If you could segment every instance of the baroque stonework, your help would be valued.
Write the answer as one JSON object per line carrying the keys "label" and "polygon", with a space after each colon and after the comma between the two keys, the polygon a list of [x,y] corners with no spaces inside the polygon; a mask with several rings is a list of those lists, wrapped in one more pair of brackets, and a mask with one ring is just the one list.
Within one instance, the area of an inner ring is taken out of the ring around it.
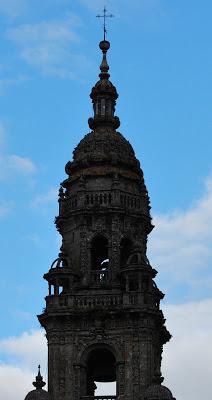
{"label": "baroque stonework", "polygon": [[[165,320],[159,304],[164,296],[155,283],[156,270],[151,266],[146,254],[147,238],[153,227],[151,221],[149,197],[140,165],[130,144],[121,133],[117,132],[120,122],[115,115],[115,106],[118,95],[116,89],[110,81],[106,53],[110,46],[109,42],[103,40],[99,45],[103,53],[103,59],[100,68],[100,79],[90,92],[95,115],[88,120],[91,130],[80,142],[73,153],[73,160],[67,163],[65,169],[68,176],[62,183],[59,192],[59,214],[55,220],[56,226],[62,237],[61,251],[49,270],[44,276],[49,285],[49,291],[44,312],[38,317],[41,324],[46,330],[48,345],[49,394],[52,400],[63,400],[92,398],[95,393],[95,382],[109,382],[116,381],[116,396],[125,400],[164,400],[163,394],[172,394],[168,389],[161,385],[161,358],[163,346],[171,337],[164,324]],[[107,398],[114,398],[107,393]],[[153,398],[152,393],[158,397]]]}

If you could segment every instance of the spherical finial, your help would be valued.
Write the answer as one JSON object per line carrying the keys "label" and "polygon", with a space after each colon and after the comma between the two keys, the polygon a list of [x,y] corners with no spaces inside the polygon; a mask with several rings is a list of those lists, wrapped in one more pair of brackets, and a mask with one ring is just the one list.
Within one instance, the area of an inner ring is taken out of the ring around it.
{"label": "spherical finial", "polygon": [[109,50],[110,46],[110,42],[106,40],[104,40],[100,42],[99,45],[100,49],[104,52],[107,52]]}

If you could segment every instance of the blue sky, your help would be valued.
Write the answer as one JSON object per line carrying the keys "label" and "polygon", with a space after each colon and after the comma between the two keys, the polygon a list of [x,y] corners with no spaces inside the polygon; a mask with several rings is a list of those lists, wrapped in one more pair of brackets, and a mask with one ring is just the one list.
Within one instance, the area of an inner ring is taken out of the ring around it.
{"label": "blue sky", "polygon": [[[166,363],[164,368],[179,400],[197,400],[198,390],[187,392],[188,388],[181,382],[175,383],[176,370],[170,368],[177,356],[175,349],[184,348],[181,341],[186,340],[194,345],[183,359],[191,362],[192,353],[202,342],[206,345],[212,332],[212,326],[204,326],[203,314],[210,320],[212,279],[211,269],[212,255],[211,245],[212,235],[210,228],[212,220],[212,160],[211,156],[212,140],[212,49],[211,45],[212,29],[212,5],[210,1],[126,0],[44,0],[0,0],[0,189],[1,269],[0,298],[2,323],[0,334],[0,381],[6,381],[11,374],[24,372],[31,384],[31,373],[34,367],[33,357],[28,346],[20,355],[16,350],[20,343],[40,343],[39,325],[35,315],[41,312],[47,289],[42,277],[58,254],[60,239],[54,226],[54,217],[58,214],[57,193],[60,182],[65,178],[64,167],[80,139],[89,131],[87,120],[93,113],[89,93],[98,76],[98,70],[101,57],[98,44],[102,37],[101,23],[95,17],[105,5],[116,16],[108,22],[108,39],[112,42],[108,57],[112,82],[116,85],[119,95],[116,112],[121,120],[120,130],[131,143],[142,166],[151,201],[153,221],[156,227],[149,240],[149,259],[158,272],[157,282],[166,295],[164,306],[167,312],[167,325],[178,341],[165,355]],[[190,338],[189,323],[182,334],[180,326],[196,312],[192,338]],[[209,398],[209,378],[203,377],[205,399]],[[5,400],[13,400],[16,394],[5,390]],[[207,363],[210,354],[204,356],[201,363],[212,372]],[[193,374],[199,376],[202,364]],[[18,381],[16,374],[13,381]]]}

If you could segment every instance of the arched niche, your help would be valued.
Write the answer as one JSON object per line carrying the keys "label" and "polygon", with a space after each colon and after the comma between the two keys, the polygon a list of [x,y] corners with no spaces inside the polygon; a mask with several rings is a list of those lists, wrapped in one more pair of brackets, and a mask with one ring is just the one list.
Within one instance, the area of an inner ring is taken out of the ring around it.
{"label": "arched niche", "polygon": [[131,252],[132,248],[132,242],[129,238],[123,237],[120,243],[120,266],[123,267],[125,266],[127,262]]}

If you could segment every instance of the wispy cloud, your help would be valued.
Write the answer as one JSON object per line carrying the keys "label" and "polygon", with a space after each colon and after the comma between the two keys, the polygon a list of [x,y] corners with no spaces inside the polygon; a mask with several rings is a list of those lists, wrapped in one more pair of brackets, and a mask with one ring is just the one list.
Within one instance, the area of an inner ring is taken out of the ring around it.
{"label": "wispy cloud", "polygon": [[50,203],[55,202],[57,201],[58,193],[58,189],[56,188],[50,188],[46,193],[40,194],[35,197],[31,204],[31,206],[36,207],[38,207],[42,205],[47,205]]}
{"label": "wispy cloud", "polygon": [[13,154],[14,155],[8,155],[2,154],[4,155],[0,155],[0,180],[8,179],[9,177],[20,176],[32,176],[37,170],[37,168],[33,161],[28,158]]}
{"label": "wispy cloud", "polygon": [[[103,9],[105,5],[105,0],[79,0],[80,4],[81,3],[92,10],[101,12]],[[111,5],[111,1],[109,0],[107,0],[107,7],[108,9]],[[117,4],[117,1],[116,2]]]}
{"label": "wispy cloud", "polygon": [[150,236],[149,243],[150,259],[152,264],[158,269],[160,277],[168,287],[173,286],[177,283],[183,283],[190,287],[200,278],[208,279],[209,273],[208,269],[212,259],[212,232],[211,228],[212,220],[212,178],[208,178],[206,182],[205,192],[199,200],[194,203],[192,207],[185,211],[178,211],[165,215],[155,215],[153,220],[155,228]]}
{"label": "wispy cloud", "polygon": [[5,216],[9,214],[12,208],[11,204],[9,204],[5,202],[1,201],[0,204],[0,218]]}
{"label": "wispy cloud", "polygon": [[31,176],[36,173],[37,169],[37,167],[33,161],[28,157],[22,156],[15,154],[7,154],[4,149],[6,141],[6,130],[3,124],[1,122],[0,125],[0,180],[3,180],[9,177],[14,176],[20,175],[23,176]]}
{"label": "wispy cloud", "polygon": [[9,168],[12,168],[10,169],[15,170],[24,174],[31,174],[37,171],[35,170],[37,169],[35,165],[30,159],[26,157],[22,157],[17,155],[11,155],[6,158],[8,158]]}
{"label": "wispy cloud", "polygon": [[0,0],[0,12],[5,14],[12,18],[14,18],[18,16],[27,8],[29,1],[30,0]]}
{"label": "wispy cloud", "polygon": [[4,125],[0,122],[0,152],[3,147],[4,147],[6,138],[6,133]]}
{"label": "wispy cloud", "polygon": [[16,77],[6,78],[1,78],[0,81],[0,96],[1,96],[5,95],[6,89],[10,88],[8,87],[18,86],[24,82],[28,81],[30,78],[25,75],[20,75]]}
{"label": "wispy cloud", "polygon": [[161,1],[162,0],[134,0],[133,3],[133,7],[132,5],[132,1],[130,0],[106,0],[108,1],[102,0],[79,0],[79,2],[90,9],[95,11],[99,13],[101,13],[105,5],[109,13],[116,11],[120,13],[123,9],[128,10],[128,6],[132,9],[136,7],[136,8],[147,9],[151,9],[160,5]]}
{"label": "wispy cloud", "polygon": [[30,320],[35,317],[30,313],[26,311],[20,310],[14,310],[12,314],[17,318],[19,319],[26,320]]}
{"label": "wispy cloud", "polygon": [[27,241],[26,240],[30,242],[35,246],[37,247],[41,247],[43,246],[43,242],[41,237],[36,233],[33,233],[23,236],[23,241]]}
{"label": "wispy cloud", "polygon": [[78,16],[73,14],[68,14],[70,15],[62,20],[42,21],[36,24],[23,24],[11,29],[7,30],[7,37],[18,46],[20,56],[25,62],[41,71],[45,75],[53,75],[64,78],[72,78],[76,76],[76,70],[81,71],[87,63],[85,56],[80,51],[79,42],[80,44],[81,39],[77,31],[82,22]]}

